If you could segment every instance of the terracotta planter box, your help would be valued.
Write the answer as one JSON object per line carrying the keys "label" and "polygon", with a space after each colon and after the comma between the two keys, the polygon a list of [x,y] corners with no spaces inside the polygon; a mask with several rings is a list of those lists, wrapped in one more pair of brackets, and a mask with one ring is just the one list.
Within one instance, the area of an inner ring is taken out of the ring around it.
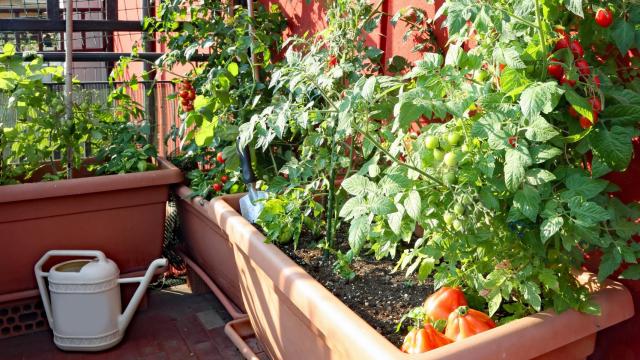
{"label": "terracotta planter box", "polygon": [[212,201],[213,215],[217,223],[228,235],[233,244],[236,262],[240,272],[240,284],[244,303],[257,336],[273,359],[399,359],[488,359],[583,359],[593,352],[597,331],[627,319],[633,315],[633,304],[629,292],[619,283],[609,281],[599,288],[589,273],[584,273],[579,279],[591,283],[595,301],[602,307],[602,316],[591,316],[572,311],[557,314],[547,311],[518,320],[472,337],[423,354],[411,355],[405,354],[388,341],[277,248],[273,245],[264,243],[265,237],[238,213],[238,201],[240,196],[225,196]]}
{"label": "terracotta planter box", "polygon": [[184,242],[186,254],[197,264],[224,294],[239,310],[244,311],[240,286],[238,268],[235,261],[233,247],[227,235],[217,224],[213,215],[213,208],[210,202],[200,197],[190,198],[191,189],[184,185],[179,185],[175,191],[178,198],[177,204],[182,238]]}
{"label": "terracotta planter box", "polygon": [[145,270],[153,260],[161,256],[166,206],[170,184],[182,181],[182,172],[166,160],[158,159],[159,169],[140,173],[99,176],[56,181],[0,186],[0,272],[2,276],[0,283],[0,303],[37,295],[33,266],[46,251],[53,249],[94,249],[101,250],[118,265],[122,274],[134,273]]}

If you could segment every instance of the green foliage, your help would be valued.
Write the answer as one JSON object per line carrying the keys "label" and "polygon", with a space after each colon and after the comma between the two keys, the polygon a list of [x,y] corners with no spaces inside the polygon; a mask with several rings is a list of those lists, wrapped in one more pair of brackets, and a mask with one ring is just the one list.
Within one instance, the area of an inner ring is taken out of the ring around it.
{"label": "green foliage", "polygon": [[[347,264],[359,255],[398,259],[397,269],[422,279],[432,278],[436,288],[446,284],[462,286],[478,307],[486,307],[491,314],[504,313],[503,323],[546,308],[563,311],[571,308],[593,314],[600,310],[590,302],[588,291],[577,283],[572,272],[583,264],[583,253],[598,250],[604,252],[598,276],[602,281],[624,262],[633,264],[621,276],[638,279],[640,272],[635,264],[640,247],[629,239],[640,232],[640,225],[629,220],[640,216],[638,205],[622,203],[608,194],[616,188],[602,177],[610,172],[626,169],[633,155],[632,138],[638,135],[636,111],[640,106],[640,97],[633,82],[625,82],[609,62],[587,52],[590,74],[579,78],[572,53],[565,49],[548,56],[561,36],[552,29],[583,26],[588,30],[571,35],[587,49],[600,48],[612,42],[624,53],[631,44],[616,38],[622,30],[595,28],[592,9],[581,1],[540,0],[536,1],[489,1],[456,0],[444,2],[436,17],[445,16],[450,38],[447,54],[428,53],[403,75],[387,76],[378,74],[375,60],[371,63],[361,36],[369,21],[377,20],[379,13],[364,2],[337,1],[329,12],[329,27],[315,37],[291,38],[285,61],[276,68],[269,86],[274,93],[272,104],[239,128],[242,143],[265,149],[282,140],[292,146],[284,169],[289,178],[277,178],[268,183],[269,190],[279,194],[275,213],[286,214],[288,193],[306,192],[321,200],[326,193],[326,239],[322,246],[339,257],[334,270],[352,277]],[[348,253],[336,251],[346,245],[331,243],[335,216],[348,224]],[[576,86],[557,81],[546,72],[550,62],[561,63],[569,79],[576,79]],[[268,234],[283,226],[270,207],[261,224]],[[622,6],[617,19],[636,26],[630,8]],[[588,122],[581,125],[566,112],[570,104]],[[596,97],[603,107],[599,117],[591,111]],[[473,38],[477,45],[465,52],[462,45]],[[345,176],[339,188],[334,188],[336,173]],[[446,119],[425,123],[424,119]]]}
{"label": "green foliage", "polygon": [[123,92],[118,98],[112,98],[109,104],[101,104],[95,101],[95,93],[75,87],[74,92],[73,117],[69,120],[65,119],[65,107],[62,92],[53,90],[52,84],[62,82],[62,68],[45,66],[41,57],[31,56],[27,59],[15,55],[14,45],[6,44],[0,57],[0,89],[8,98],[9,108],[4,110],[6,116],[15,111],[16,121],[15,127],[0,126],[0,184],[10,184],[29,180],[34,171],[46,165],[48,173],[43,176],[44,181],[64,178],[68,166],[65,162],[59,163],[53,160],[56,154],[65,154],[69,148],[73,156],[73,161],[70,166],[77,169],[83,166],[83,157],[87,148],[100,149],[97,158],[102,162],[91,168],[102,174],[144,171],[151,168],[150,159],[156,156],[156,150],[147,140],[140,128],[130,123],[141,115],[141,109]]}
{"label": "green foliage", "polygon": [[[158,18],[145,18],[145,29],[159,38],[168,50],[152,67],[156,74],[171,73],[180,82],[192,84],[197,95],[193,102],[193,109],[182,106],[179,127],[174,128],[168,139],[181,143],[180,150],[173,156],[175,164],[188,166],[182,169],[188,171],[198,168],[205,170],[191,173],[190,180],[193,194],[209,198],[218,194],[210,188],[214,183],[223,184],[223,192],[234,192],[243,189],[237,181],[237,172],[233,170],[238,167],[239,162],[234,145],[239,126],[269,105],[272,95],[265,83],[271,76],[274,58],[281,42],[281,34],[287,23],[276,4],[267,9],[257,4],[253,19],[244,8],[218,1],[164,0],[158,9]],[[276,153],[255,155],[259,176],[277,172],[274,160]],[[134,58],[121,61],[120,67],[111,75],[115,78],[121,78],[128,63],[139,59]],[[215,162],[216,150],[224,153],[225,163],[222,167]],[[190,61],[197,55],[206,55],[206,60],[196,64]],[[232,179],[226,183],[219,182],[224,175]],[[186,66],[186,73],[175,74],[176,71],[183,71]],[[146,73],[141,77],[148,78],[151,73]]]}

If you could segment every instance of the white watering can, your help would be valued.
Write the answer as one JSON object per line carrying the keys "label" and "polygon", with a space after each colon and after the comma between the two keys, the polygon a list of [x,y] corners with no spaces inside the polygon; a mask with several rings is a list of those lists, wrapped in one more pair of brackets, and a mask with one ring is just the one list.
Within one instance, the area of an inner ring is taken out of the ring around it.
{"label": "white watering can", "polygon": [[[106,258],[103,252],[88,250],[50,250],[35,264],[35,273],[47,318],[54,335],[54,342],[61,350],[76,351],[98,351],[107,349],[119,343],[156,270],[167,265],[167,259],[157,259],[153,261],[143,277],[125,278],[119,279],[119,269],[113,261]],[[121,313],[120,283],[140,283],[124,312]],[[41,270],[43,265],[51,256],[80,256],[93,257],[93,259],[79,259],[62,262],[52,267],[48,273]],[[44,277],[48,277],[49,293],[45,285]]]}

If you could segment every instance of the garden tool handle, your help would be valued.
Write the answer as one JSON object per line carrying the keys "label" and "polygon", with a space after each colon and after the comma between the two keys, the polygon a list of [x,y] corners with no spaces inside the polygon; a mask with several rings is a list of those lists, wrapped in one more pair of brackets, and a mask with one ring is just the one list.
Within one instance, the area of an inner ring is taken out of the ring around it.
{"label": "garden tool handle", "polygon": [[236,142],[236,149],[238,153],[240,159],[242,176],[242,180],[245,185],[254,184],[257,180],[256,176],[252,168],[251,157],[248,145],[243,148],[240,148],[240,141],[239,137]]}

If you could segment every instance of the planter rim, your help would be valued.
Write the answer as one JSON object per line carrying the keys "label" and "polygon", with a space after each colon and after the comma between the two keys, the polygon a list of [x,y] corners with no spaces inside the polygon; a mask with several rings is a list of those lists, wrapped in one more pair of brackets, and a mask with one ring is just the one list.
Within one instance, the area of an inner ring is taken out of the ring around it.
{"label": "planter rim", "polygon": [[230,240],[274,281],[274,286],[284,293],[324,334],[347,338],[356,346],[366,349],[375,357],[386,354],[407,359],[452,359],[469,358],[480,359],[511,358],[534,358],[629,318],[635,313],[631,294],[622,284],[609,280],[600,285],[593,274],[585,272],[578,276],[578,280],[593,292],[592,299],[601,306],[602,314],[596,317],[571,310],[558,314],[548,310],[514,321],[455,343],[421,354],[410,355],[402,352],[361,318],[276,246],[265,242],[265,236],[246,220],[229,203],[236,203],[243,194],[219,196],[211,201],[216,221],[229,235]]}
{"label": "planter rim", "polygon": [[183,178],[182,172],[168,160],[158,157],[157,162],[160,169],[148,171],[133,173],[97,176],[47,182],[30,183],[0,186],[0,204],[2,203],[68,196],[128,189],[172,184],[181,182]]}

